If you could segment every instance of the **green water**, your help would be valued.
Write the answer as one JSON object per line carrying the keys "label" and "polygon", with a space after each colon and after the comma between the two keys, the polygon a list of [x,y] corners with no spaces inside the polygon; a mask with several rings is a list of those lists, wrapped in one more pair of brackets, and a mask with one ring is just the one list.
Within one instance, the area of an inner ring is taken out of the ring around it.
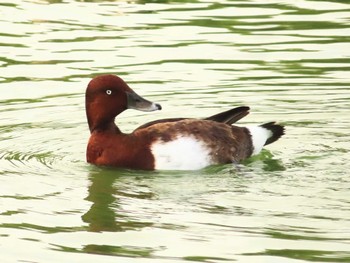
{"label": "green water", "polygon": [[[0,5],[0,262],[276,262],[350,262],[350,155],[350,73],[350,2],[346,0],[312,1],[253,1],[19,1],[1,0]],[[87,83],[95,74],[115,73],[124,78],[137,93],[163,105],[163,110],[155,113],[125,112],[117,120],[117,125],[125,132],[154,119],[174,117],[205,117],[235,106],[246,105],[251,107],[251,114],[241,121],[242,125],[278,121],[286,126],[287,134],[258,156],[236,167],[231,165],[217,166],[194,172],[146,172],[93,167],[85,162],[85,149],[89,134],[85,116],[84,94]]]}

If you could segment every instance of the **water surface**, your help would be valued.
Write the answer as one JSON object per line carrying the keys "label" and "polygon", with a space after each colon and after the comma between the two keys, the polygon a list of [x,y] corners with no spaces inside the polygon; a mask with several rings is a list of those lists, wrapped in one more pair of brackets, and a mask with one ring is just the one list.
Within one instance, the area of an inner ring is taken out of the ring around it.
{"label": "water surface", "polygon": [[[349,78],[350,46],[350,4],[346,0],[322,1],[134,1],[5,1],[0,4],[0,262],[143,262],[350,262],[349,136],[350,82]],[[119,74],[141,95],[162,104],[163,110],[157,113],[125,112],[116,121],[125,133],[150,120],[171,117],[203,117],[240,105],[250,105],[252,113],[239,124],[257,124],[276,120],[287,126],[287,134],[261,154],[237,166],[223,165],[192,172],[145,172],[95,167],[85,163],[85,148],[89,134],[85,117],[84,94],[87,83],[94,75],[104,73]]]}

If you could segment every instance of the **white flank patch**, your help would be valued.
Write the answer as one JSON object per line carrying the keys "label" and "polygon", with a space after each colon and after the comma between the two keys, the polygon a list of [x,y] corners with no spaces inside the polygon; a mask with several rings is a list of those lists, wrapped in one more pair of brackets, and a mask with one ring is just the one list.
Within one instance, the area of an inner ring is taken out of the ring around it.
{"label": "white flank patch", "polygon": [[155,169],[160,170],[195,170],[200,169],[212,164],[208,149],[205,147],[204,143],[199,141],[192,137],[179,137],[174,140],[167,142],[157,141],[151,146],[151,150],[154,156],[155,160]]}
{"label": "white flank patch", "polygon": [[253,155],[255,155],[259,153],[262,149],[268,138],[269,138],[272,136],[272,132],[269,130],[260,126],[251,126],[246,128],[250,129],[249,130],[252,138],[253,150],[252,156]]}

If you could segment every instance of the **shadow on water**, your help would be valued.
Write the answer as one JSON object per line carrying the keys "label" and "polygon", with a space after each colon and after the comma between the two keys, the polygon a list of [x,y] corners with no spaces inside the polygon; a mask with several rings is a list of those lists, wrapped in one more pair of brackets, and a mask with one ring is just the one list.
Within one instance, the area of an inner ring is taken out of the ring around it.
{"label": "shadow on water", "polygon": [[118,226],[115,219],[116,217],[115,211],[109,207],[117,200],[114,196],[115,190],[114,192],[113,184],[116,179],[114,175],[107,173],[101,173],[95,173],[90,174],[90,178],[91,184],[88,189],[89,194],[86,199],[92,203],[90,210],[82,216],[83,221],[89,224],[89,231],[99,232],[102,231],[120,231],[123,229],[119,226]]}
{"label": "shadow on water", "polygon": [[[90,185],[88,189],[88,196],[85,198],[92,203],[90,209],[82,216],[82,220],[88,224],[87,230],[91,232],[124,232],[130,230],[139,230],[145,227],[150,227],[154,223],[135,219],[128,216],[123,210],[121,202],[122,197],[141,199],[152,199],[153,193],[137,192],[128,192],[127,187],[123,182],[123,178],[128,177],[132,177],[137,180],[137,176],[126,170],[106,168],[93,168],[89,175]],[[98,254],[103,255],[129,257],[136,257],[147,258],[152,257],[153,253],[156,249],[150,247],[105,245],[95,244],[88,244],[79,249],[75,249],[71,252]],[[59,248],[65,250],[68,248]]]}
{"label": "shadow on water", "polygon": [[89,178],[91,183],[88,190],[89,194],[85,199],[93,203],[92,204],[90,210],[82,216],[83,221],[89,224],[89,231],[95,232],[110,231],[124,231],[134,229],[138,229],[153,225],[149,222],[141,222],[133,220],[123,213],[119,203],[119,197],[123,196],[142,199],[152,199],[152,193],[148,193],[138,192],[128,193],[120,179],[126,176],[134,176],[126,170],[113,169],[111,168],[104,168],[100,169],[98,168],[89,174]]}

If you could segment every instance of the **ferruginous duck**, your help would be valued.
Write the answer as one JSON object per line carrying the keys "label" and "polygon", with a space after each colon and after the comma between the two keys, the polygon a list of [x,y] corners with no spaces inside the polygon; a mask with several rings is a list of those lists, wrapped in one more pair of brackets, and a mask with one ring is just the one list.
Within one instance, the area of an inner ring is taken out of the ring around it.
{"label": "ferruginous duck", "polygon": [[120,77],[113,75],[100,75],[91,80],[86,90],[86,114],[91,135],[88,143],[86,156],[88,162],[96,165],[120,167],[147,170],[194,170],[217,164],[237,163],[251,156],[259,153],[263,147],[276,141],[284,134],[284,127],[273,122],[269,122],[258,126],[240,127],[232,124],[249,114],[249,107],[239,107],[228,110],[204,119],[182,118],[163,119],[147,123],[139,127],[129,134],[123,133],[115,123],[115,118],[126,109],[134,109],[142,111],[152,111],[161,110],[161,106],[143,98],[133,91]]}

